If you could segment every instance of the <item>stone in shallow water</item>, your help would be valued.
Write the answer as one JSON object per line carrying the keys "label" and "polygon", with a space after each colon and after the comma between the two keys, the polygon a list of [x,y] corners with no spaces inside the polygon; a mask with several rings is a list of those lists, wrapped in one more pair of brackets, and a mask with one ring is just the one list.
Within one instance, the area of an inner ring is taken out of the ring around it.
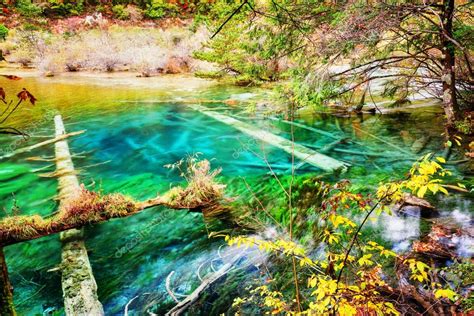
{"label": "stone in shallow water", "polygon": [[429,202],[423,199],[414,196],[409,194],[405,194],[401,202],[395,205],[394,211],[400,214],[408,216],[425,218],[429,218],[438,217],[439,213]]}

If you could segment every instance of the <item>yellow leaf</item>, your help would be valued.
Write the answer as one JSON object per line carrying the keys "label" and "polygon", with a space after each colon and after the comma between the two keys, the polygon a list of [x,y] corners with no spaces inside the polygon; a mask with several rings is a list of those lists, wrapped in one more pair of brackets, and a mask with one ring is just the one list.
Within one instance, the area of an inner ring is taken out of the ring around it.
{"label": "yellow leaf", "polygon": [[439,186],[439,191],[440,191],[446,195],[449,195],[448,191],[443,187],[441,186]]}
{"label": "yellow leaf", "polygon": [[450,289],[438,289],[434,291],[435,298],[447,298],[451,300],[451,301],[455,301],[458,294]]}
{"label": "yellow leaf", "polygon": [[422,186],[418,191],[417,195],[419,198],[423,198],[427,190],[427,186]]}

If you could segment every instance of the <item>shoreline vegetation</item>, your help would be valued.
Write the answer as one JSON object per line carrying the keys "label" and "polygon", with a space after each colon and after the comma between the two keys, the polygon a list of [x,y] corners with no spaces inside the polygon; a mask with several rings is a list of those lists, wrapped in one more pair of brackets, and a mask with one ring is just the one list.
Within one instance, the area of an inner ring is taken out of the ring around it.
{"label": "shoreline vegetation", "polygon": [[84,29],[76,32],[74,36],[63,33],[50,33],[46,31],[13,29],[6,41],[0,44],[6,64],[14,65],[20,68],[30,68],[37,69],[42,75],[47,77],[70,72],[135,72],[137,76],[148,77],[164,74],[178,74],[195,73],[201,71],[210,71],[214,69],[211,64],[193,58],[192,53],[199,48],[209,35],[205,29],[201,28],[193,32],[184,27],[172,27],[168,29],[143,28],[141,27],[112,25],[106,28],[100,28]]}
{"label": "shoreline vegetation", "polygon": [[[285,10],[268,7],[262,3],[258,9],[244,1],[241,5],[224,1],[169,1],[157,0],[138,2],[67,2],[18,0],[3,8],[0,18],[0,49],[4,66],[37,69],[42,76],[50,77],[72,73],[130,73],[139,77],[155,77],[170,74],[184,74],[241,86],[264,86],[274,91],[272,99],[268,102],[277,113],[282,109],[281,104],[291,100],[295,109],[310,107],[318,111],[326,109],[339,114],[375,113],[384,114],[417,107],[420,100],[442,105],[450,128],[467,135],[474,133],[474,116],[471,105],[470,76],[464,73],[464,66],[471,70],[470,42],[456,42],[465,57],[458,60],[460,73],[455,76],[461,86],[441,85],[444,77],[434,70],[434,78],[423,75],[435,67],[442,68],[437,54],[431,46],[430,53],[420,59],[391,43],[393,30],[400,21],[377,8],[371,13],[373,20],[362,17],[364,7],[343,6],[312,15],[298,7],[289,7]],[[374,29],[368,34],[374,38],[368,41],[360,25],[365,20]],[[314,19],[315,24],[296,20],[298,13],[307,19]],[[334,47],[336,42],[346,40],[348,47]],[[410,67],[422,75],[406,74]],[[315,59],[308,64],[305,53]],[[471,27],[468,20],[461,32]],[[380,25],[380,19],[387,19],[387,25]],[[376,60],[366,62],[368,56],[373,56]],[[441,27],[450,27],[457,31],[458,25]],[[422,32],[424,25],[417,25]],[[399,10],[410,10],[401,6]],[[342,32],[348,33],[345,39]]]}

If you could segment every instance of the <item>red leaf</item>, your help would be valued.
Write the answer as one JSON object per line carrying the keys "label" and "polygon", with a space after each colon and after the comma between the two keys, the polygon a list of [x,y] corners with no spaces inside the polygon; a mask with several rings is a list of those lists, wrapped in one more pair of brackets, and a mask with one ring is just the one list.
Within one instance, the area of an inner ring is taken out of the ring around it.
{"label": "red leaf", "polygon": [[35,103],[37,100],[31,93],[24,88],[20,91],[21,92],[17,94],[17,96],[21,101],[25,101],[29,99],[30,103],[33,105],[35,105]]}
{"label": "red leaf", "polygon": [[25,101],[28,99],[28,93],[24,87],[23,90],[18,93],[17,96],[20,100]]}
{"label": "red leaf", "polygon": [[22,79],[23,78],[13,75],[0,75],[1,76],[7,78],[7,79],[17,81]]}
{"label": "red leaf", "polygon": [[3,100],[5,100],[6,94],[3,88],[1,86],[0,89],[0,98]]}

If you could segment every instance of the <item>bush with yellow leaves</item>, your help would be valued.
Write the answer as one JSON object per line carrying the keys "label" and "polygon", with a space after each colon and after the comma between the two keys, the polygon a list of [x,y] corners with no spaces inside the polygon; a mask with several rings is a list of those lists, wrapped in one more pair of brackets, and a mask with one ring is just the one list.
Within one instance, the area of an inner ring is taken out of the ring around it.
{"label": "bush with yellow leaves", "polygon": [[[318,255],[309,255],[304,247],[293,238],[272,240],[264,240],[247,236],[224,237],[228,244],[240,247],[256,247],[277,257],[290,258],[293,263],[294,276],[293,288],[289,292],[287,287],[290,282],[286,282],[286,288],[282,289],[280,280],[269,277],[264,285],[258,285],[248,292],[248,296],[236,298],[233,307],[239,311],[257,306],[272,314],[295,315],[395,315],[425,312],[432,315],[447,311],[461,311],[459,305],[454,303],[463,297],[454,291],[447,282],[441,283],[437,277],[438,271],[413,255],[402,256],[372,240],[362,240],[361,230],[371,215],[379,215],[383,212],[390,212],[390,205],[399,202],[404,193],[413,193],[422,199],[429,191],[433,194],[441,193],[448,194],[443,178],[451,173],[439,164],[445,162],[443,158],[437,156],[433,161],[431,155],[426,155],[413,165],[406,179],[380,185],[374,197],[348,192],[346,185],[340,185],[323,201],[318,214],[324,224],[319,230],[324,251]],[[348,209],[363,215],[359,224],[343,214]]]}

